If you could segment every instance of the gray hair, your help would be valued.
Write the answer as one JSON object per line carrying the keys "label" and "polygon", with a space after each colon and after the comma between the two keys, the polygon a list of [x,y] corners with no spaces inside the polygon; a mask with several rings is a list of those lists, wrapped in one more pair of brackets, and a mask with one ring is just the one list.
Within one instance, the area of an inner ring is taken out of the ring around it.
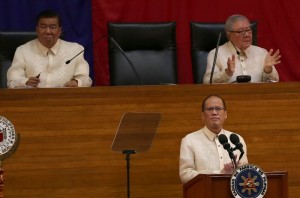
{"label": "gray hair", "polygon": [[225,25],[225,31],[232,31],[232,27],[235,22],[240,21],[246,20],[248,21],[250,20],[246,17],[242,15],[236,14],[237,15],[233,15],[227,18]]}

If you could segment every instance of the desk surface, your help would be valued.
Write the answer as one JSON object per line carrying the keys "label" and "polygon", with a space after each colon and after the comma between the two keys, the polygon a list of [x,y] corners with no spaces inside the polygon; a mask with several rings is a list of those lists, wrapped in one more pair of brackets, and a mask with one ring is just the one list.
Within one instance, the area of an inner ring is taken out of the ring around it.
{"label": "desk surface", "polygon": [[3,165],[6,179],[4,193],[5,197],[28,197],[32,198],[75,197],[125,197],[127,192],[126,183],[126,162],[124,154],[111,151],[111,145],[119,124],[122,115],[127,112],[161,112],[162,118],[152,145],[149,151],[132,155],[131,160],[131,196],[148,198],[159,197],[169,198],[182,197],[182,187],[178,174],[178,163],[181,137],[202,127],[201,112],[201,102],[207,95],[216,93],[222,96],[227,104],[228,118],[225,125],[226,129],[241,134],[247,143],[249,161],[260,166],[265,171],[287,170],[289,174],[289,189],[290,197],[300,197],[300,160],[295,159],[299,156],[300,144],[300,83],[295,82],[290,83],[230,84],[199,85],[133,86],[77,88],[29,89],[0,89],[0,114],[11,121],[22,138],[18,149],[15,154],[5,161]]}

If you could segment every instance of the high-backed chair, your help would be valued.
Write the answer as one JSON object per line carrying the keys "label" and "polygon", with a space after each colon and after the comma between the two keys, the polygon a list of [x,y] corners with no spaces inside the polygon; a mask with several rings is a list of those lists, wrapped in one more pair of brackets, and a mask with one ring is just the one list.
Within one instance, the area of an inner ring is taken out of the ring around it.
{"label": "high-backed chair", "polygon": [[148,85],[171,84],[177,84],[177,71],[176,48],[176,22],[166,22],[164,23],[108,23],[108,30],[110,38],[109,41],[109,57],[110,81],[111,85]]}
{"label": "high-backed chair", "polygon": [[0,83],[0,87],[2,88],[6,88],[7,86],[7,71],[11,64],[13,59],[16,48],[21,45],[35,38],[36,36],[36,32],[0,32]]}
{"label": "high-backed chair", "polygon": [[[221,45],[228,41],[227,36],[226,38],[224,27],[225,23],[212,23],[190,22],[191,38],[191,43],[192,65],[193,71],[194,83],[199,84],[203,84],[203,78],[205,74],[207,65],[207,57],[209,52],[216,47],[220,31],[222,34],[220,42],[220,46]],[[253,45],[257,45],[257,22],[253,21],[255,22],[251,22],[251,27],[253,31]]]}

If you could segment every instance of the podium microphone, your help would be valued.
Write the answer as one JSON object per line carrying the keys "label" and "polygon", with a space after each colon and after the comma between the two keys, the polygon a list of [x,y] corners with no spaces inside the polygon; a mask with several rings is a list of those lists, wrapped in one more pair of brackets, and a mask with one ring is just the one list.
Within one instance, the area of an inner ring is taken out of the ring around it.
{"label": "podium microphone", "polygon": [[218,38],[216,49],[214,56],[214,59],[211,72],[210,79],[210,84],[212,84],[213,75],[215,67],[217,56],[218,50],[220,43],[221,36],[221,32],[220,31]]}
{"label": "podium microphone", "polygon": [[239,161],[241,159],[244,154],[243,146],[240,142],[240,141],[239,137],[235,134],[231,134],[230,136],[230,140],[235,146],[236,147],[232,150],[234,150],[238,149],[241,153],[239,157]]}
{"label": "podium microphone", "polygon": [[143,85],[143,83],[140,77],[133,64],[127,56],[123,50],[113,37],[109,36],[109,38],[119,50],[125,58],[129,64],[134,73],[136,77],[139,82],[140,85]]}
{"label": "podium microphone", "polygon": [[220,134],[218,137],[219,142],[222,144],[224,149],[227,150],[228,153],[230,158],[233,162],[234,170],[237,166],[234,154],[233,155],[233,150],[228,142],[228,138],[223,134]]}
{"label": "podium microphone", "polygon": [[[95,41],[87,45],[88,46],[93,45],[104,38],[109,37],[109,35],[105,35],[99,38]],[[65,63],[68,64],[74,59],[86,50],[84,49],[81,51],[72,58],[66,61]]]}

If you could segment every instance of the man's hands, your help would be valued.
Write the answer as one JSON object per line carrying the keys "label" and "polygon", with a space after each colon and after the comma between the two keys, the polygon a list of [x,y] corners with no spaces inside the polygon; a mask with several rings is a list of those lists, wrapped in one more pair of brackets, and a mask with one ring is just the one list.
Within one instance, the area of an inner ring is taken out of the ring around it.
{"label": "man's hands", "polygon": [[[40,82],[39,75],[38,75],[34,77],[30,77],[26,83],[27,86],[30,86],[35,88],[39,86],[38,85]],[[78,87],[78,82],[77,80],[73,78],[74,79],[72,79],[68,82],[65,84],[65,87]]]}
{"label": "man's hands", "polygon": [[33,87],[35,87],[35,89],[38,85],[39,82],[40,84],[40,79],[39,78],[40,74],[38,74],[38,75],[34,77],[30,77],[26,83],[26,85]]}
{"label": "man's hands", "polygon": [[77,80],[73,78],[74,79],[72,79],[64,85],[66,86],[64,87],[78,87],[78,81]]}
{"label": "man's hands", "polygon": [[232,174],[234,171],[235,170],[233,164],[231,163],[227,163],[223,165],[225,166],[224,167],[221,171],[221,173],[226,174]]}
{"label": "man's hands", "polygon": [[273,49],[271,49],[268,53],[268,54],[265,59],[264,70],[265,74],[266,72],[267,74],[272,72],[272,66],[280,63],[281,62],[280,59],[281,57],[279,49],[278,48],[274,54],[271,53],[273,53]]}
{"label": "man's hands", "polygon": [[225,73],[226,71],[227,75],[232,76],[235,70],[235,55],[233,54],[231,58],[229,57],[228,56],[227,67],[225,70]]}
{"label": "man's hands", "polygon": [[[232,162],[228,163],[226,163],[221,171],[221,173],[226,174],[232,174],[235,170],[234,166]],[[237,166],[238,167],[242,165],[240,162],[241,161],[238,161],[236,162]],[[237,160],[237,155],[235,155],[234,158],[234,160]]]}

